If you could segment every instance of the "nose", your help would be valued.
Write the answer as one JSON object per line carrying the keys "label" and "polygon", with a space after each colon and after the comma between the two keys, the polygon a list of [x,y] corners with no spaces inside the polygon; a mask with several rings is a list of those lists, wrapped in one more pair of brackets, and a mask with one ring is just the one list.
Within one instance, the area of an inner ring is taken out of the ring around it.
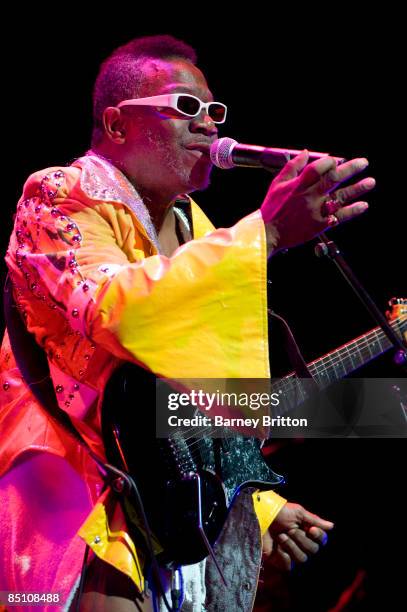
{"label": "nose", "polygon": [[190,121],[190,131],[193,133],[198,133],[203,134],[208,137],[217,136],[218,132],[216,125],[207,113],[201,112],[198,117],[194,118]]}

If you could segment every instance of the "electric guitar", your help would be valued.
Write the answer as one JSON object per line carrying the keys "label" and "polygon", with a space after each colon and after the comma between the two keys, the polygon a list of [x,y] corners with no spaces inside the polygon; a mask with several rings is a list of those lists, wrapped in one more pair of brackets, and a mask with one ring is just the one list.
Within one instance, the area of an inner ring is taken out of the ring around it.
{"label": "electric guitar", "polygon": [[[248,438],[238,435],[224,439],[215,438],[210,430],[205,436],[191,437],[178,431],[165,440],[156,438],[154,413],[147,407],[155,405],[156,377],[133,364],[126,364],[115,372],[107,385],[102,410],[102,428],[108,459],[113,465],[130,473],[136,484],[143,503],[151,530],[154,535],[155,551],[161,562],[169,566],[187,565],[198,562],[210,554],[225,522],[229,508],[242,488],[250,486],[260,489],[269,489],[283,481],[283,477],[273,472],[262,457],[259,439],[252,437]],[[377,327],[309,364],[308,367],[319,389],[324,389],[390,349],[391,343],[381,328]],[[277,388],[284,391],[278,410],[279,414],[285,414],[307,399],[307,390],[295,373],[290,373],[277,382]],[[407,334],[407,300],[392,299],[391,303],[390,324],[398,335]],[[134,501],[125,503],[129,522],[135,526],[135,539],[142,543],[145,529],[139,518]],[[142,397],[147,392],[149,403]]]}

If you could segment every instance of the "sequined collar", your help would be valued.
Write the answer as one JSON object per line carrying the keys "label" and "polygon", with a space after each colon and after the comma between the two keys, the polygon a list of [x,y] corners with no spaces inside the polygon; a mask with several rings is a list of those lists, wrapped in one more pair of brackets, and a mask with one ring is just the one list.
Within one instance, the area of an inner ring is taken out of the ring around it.
{"label": "sequined collar", "polygon": [[93,151],[89,151],[82,157],[76,160],[73,165],[78,166],[82,169],[81,177],[80,181],[82,190],[91,198],[103,201],[113,201],[123,203],[131,209],[143,226],[147,236],[157,249],[157,253],[161,251],[157,234],[148,210],[139,194],[124,174],[105,158],[95,154]]}

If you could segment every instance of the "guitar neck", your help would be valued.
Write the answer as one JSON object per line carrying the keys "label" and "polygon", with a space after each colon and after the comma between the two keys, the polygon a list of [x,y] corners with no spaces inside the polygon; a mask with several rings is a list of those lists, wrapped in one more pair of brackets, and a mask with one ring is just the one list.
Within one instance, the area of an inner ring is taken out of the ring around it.
{"label": "guitar neck", "polygon": [[[314,380],[321,390],[356,370],[390,349],[392,344],[381,328],[377,327],[367,333],[312,362],[308,366]],[[302,380],[297,377],[296,373],[292,372],[273,386],[281,393],[279,412],[283,413],[298,406],[309,396]],[[398,317],[391,322],[392,329],[400,336],[407,328],[407,317]]]}

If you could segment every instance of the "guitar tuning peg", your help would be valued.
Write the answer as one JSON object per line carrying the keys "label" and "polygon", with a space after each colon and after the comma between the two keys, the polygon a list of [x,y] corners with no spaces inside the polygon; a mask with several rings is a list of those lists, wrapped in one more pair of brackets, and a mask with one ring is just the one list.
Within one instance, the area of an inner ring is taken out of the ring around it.
{"label": "guitar tuning peg", "polygon": [[394,306],[398,304],[400,304],[404,301],[402,299],[393,297],[393,298],[390,299],[388,303],[390,307],[391,306]]}

